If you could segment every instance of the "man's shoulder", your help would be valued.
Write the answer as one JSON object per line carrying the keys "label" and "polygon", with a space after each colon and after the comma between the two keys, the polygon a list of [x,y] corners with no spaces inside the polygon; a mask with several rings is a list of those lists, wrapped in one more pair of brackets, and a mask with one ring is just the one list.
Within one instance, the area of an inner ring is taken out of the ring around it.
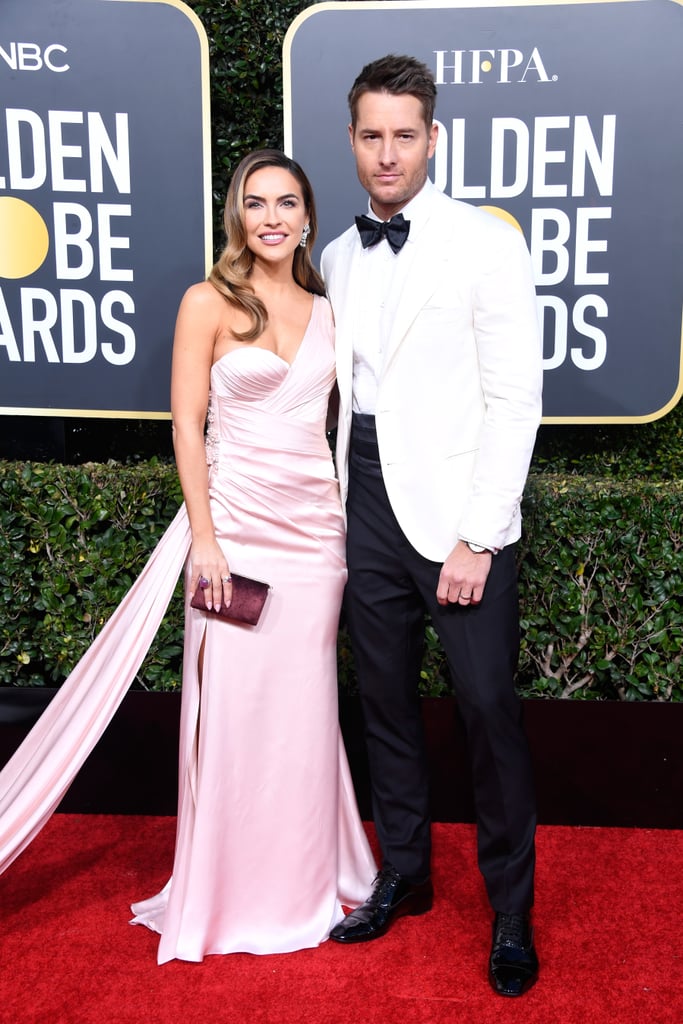
{"label": "man's shoulder", "polygon": [[323,250],[322,257],[323,260],[332,259],[342,251],[346,250],[357,237],[357,231],[354,224],[348,228],[341,234],[327,243]]}
{"label": "man's shoulder", "polygon": [[502,210],[498,213],[492,209],[481,207],[449,196],[435,188],[432,194],[433,214],[452,225],[453,229],[462,231],[470,230],[478,236],[490,237],[497,236],[501,239],[512,239],[520,234],[521,229],[515,226],[507,214]]}

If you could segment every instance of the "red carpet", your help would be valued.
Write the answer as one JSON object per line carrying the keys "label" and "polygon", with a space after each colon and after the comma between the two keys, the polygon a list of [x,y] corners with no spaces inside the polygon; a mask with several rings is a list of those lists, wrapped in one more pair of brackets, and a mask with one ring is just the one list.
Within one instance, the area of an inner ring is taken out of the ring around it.
{"label": "red carpet", "polygon": [[506,1024],[517,1021],[526,1024],[679,1024],[683,1019],[683,831],[543,827],[539,830],[536,921],[542,972],[538,985],[522,999],[507,1001],[491,993],[484,973],[489,943],[489,915],[475,861],[473,826],[435,825],[434,876],[437,899],[431,914],[402,921],[381,941],[348,949],[329,942],[318,949],[282,956],[209,957],[201,966],[176,962],[158,968],[155,961],[157,938],[147,930],[127,925],[129,900],[149,895],[165,882],[172,855],[174,818],[59,814],[0,880],[2,931],[0,947],[0,1021],[7,1024],[316,1024]]}

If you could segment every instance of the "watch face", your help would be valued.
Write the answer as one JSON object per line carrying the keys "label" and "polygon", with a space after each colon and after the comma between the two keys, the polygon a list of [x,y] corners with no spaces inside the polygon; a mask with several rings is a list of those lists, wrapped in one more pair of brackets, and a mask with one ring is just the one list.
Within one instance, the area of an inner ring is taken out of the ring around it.
{"label": "watch face", "polygon": [[487,550],[484,546],[478,545],[470,542],[466,542],[467,545],[473,553],[482,553]]}

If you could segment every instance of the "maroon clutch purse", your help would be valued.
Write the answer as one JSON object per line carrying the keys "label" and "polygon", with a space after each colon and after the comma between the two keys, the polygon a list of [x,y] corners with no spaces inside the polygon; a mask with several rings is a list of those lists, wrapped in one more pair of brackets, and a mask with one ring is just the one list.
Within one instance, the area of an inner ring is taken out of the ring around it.
{"label": "maroon clutch purse", "polygon": [[232,595],[230,604],[226,607],[221,604],[220,611],[216,611],[215,606],[210,609],[206,607],[204,591],[198,587],[192,597],[191,606],[206,613],[228,621],[234,621],[256,626],[258,622],[270,589],[269,584],[232,573]]}

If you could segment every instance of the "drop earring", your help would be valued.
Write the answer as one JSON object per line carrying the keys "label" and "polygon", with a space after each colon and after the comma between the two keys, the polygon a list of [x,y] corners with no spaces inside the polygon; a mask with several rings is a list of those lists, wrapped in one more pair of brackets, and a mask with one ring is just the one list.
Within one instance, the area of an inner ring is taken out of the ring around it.
{"label": "drop earring", "polygon": [[301,239],[299,244],[301,248],[306,248],[307,244],[308,237],[310,233],[310,225],[306,224],[303,229]]}

